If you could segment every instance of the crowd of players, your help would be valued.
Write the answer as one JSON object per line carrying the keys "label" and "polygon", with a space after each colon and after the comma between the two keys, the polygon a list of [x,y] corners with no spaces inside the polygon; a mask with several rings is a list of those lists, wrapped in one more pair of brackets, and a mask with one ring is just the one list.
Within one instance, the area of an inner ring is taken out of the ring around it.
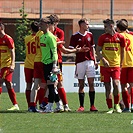
{"label": "crowd of players", "polygon": [[[65,44],[64,37],[64,31],[57,26],[60,20],[56,14],[51,14],[51,15],[41,19],[38,23],[37,21],[31,23],[31,29],[32,33],[25,37],[26,57],[24,65],[24,69],[26,85],[26,89],[25,94],[27,102],[27,108],[29,112],[43,112],[47,113],[56,112],[67,112],[72,110],[69,107],[66,93],[63,85],[62,68],[62,53],[68,54],[71,53],[76,53],[75,68],[75,76],[78,80],[79,86],[78,96],[79,94],[79,107],[76,112],[84,112],[84,99],[85,95],[84,90],[84,82],[86,77],[88,82],[89,88],[90,111],[99,111],[94,105],[95,101],[95,94],[94,83],[95,71],[98,67],[98,62],[100,59],[100,64],[101,82],[104,82],[105,87],[106,101],[109,110],[106,112],[110,114],[115,111],[119,113],[124,112],[133,112],[133,77],[132,79],[133,71],[133,32],[128,31],[128,24],[127,20],[123,19],[116,21],[116,28],[113,20],[107,19],[103,21],[105,33],[99,37],[95,52],[95,47],[92,33],[88,31],[89,27],[89,21],[85,18],[80,19],[78,22],[79,27],[79,31],[71,36],[69,48],[65,48],[63,44]],[[11,101],[14,106],[7,110],[19,110],[15,92],[12,86],[12,75],[15,68],[15,48],[13,39],[5,33],[4,25],[1,21],[0,26],[0,92],[1,94],[2,90],[2,83],[5,82],[8,92]],[[120,89],[119,82],[121,85],[122,99],[120,102]],[[54,108],[54,103],[56,104],[56,108]],[[113,87],[113,95],[111,90]],[[39,102],[39,108],[37,105]],[[113,97],[114,99],[114,105],[113,102]]]}

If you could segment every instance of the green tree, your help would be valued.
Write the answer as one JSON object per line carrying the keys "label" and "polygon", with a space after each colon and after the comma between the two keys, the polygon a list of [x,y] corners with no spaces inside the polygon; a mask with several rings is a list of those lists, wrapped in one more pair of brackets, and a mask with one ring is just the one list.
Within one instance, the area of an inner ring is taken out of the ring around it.
{"label": "green tree", "polygon": [[15,35],[15,47],[16,57],[16,61],[24,61],[25,57],[25,47],[24,40],[25,36],[29,35],[30,33],[29,27],[30,23],[30,20],[26,18],[27,16],[27,15],[24,11],[24,2],[21,4],[23,5],[21,9],[19,10],[20,14],[20,16],[23,18],[15,20],[17,21]]}

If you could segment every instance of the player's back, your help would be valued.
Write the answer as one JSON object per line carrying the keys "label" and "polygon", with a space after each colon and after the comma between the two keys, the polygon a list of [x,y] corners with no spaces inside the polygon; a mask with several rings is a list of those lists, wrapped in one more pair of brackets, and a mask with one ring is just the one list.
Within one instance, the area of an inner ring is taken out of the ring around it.
{"label": "player's back", "polygon": [[121,33],[124,37],[126,40],[126,45],[124,51],[124,56],[123,67],[133,67],[133,51],[132,53],[133,49],[133,35],[132,35],[128,33]]}
{"label": "player's back", "polygon": [[25,37],[25,39],[26,54],[25,64],[24,67],[33,69],[34,67],[34,61],[36,53],[36,49],[35,38],[35,34],[32,34]]}
{"label": "player's back", "polygon": [[39,30],[36,34],[35,38],[36,48],[36,53],[34,62],[41,62],[42,56],[41,50],[40,47],[40,37],[42,36],[43,32]]}

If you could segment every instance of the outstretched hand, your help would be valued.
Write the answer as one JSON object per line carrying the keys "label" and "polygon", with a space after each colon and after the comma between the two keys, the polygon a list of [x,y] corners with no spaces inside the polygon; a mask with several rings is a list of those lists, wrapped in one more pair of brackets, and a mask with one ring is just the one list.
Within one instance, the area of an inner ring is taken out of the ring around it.
{"label": "outstretched hand", "polygon": [[53,67],[52,69],[52,73],[57,74],[60,72],[60,69],[56,68],[58,67]]}
{"label": "outstretched hand", "polygon": [[61,44],[65,44],[65,41],[58,41],[57,43],[58,45]]}
{"label": "outstretched hand", "polygon": [[79,45],[77,45],[76,48],[77,52],[87,52],[91,49],[88,47],[87,48],[85,44],[82,48],[80,47],[78,48]]}

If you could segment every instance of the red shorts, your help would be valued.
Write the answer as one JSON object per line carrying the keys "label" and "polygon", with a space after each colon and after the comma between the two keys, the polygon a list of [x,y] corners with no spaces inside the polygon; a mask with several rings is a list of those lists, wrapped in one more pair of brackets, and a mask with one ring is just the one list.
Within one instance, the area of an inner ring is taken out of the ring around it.
{"label": "red shorts", "polygon": [[129,67],[125,68],[122,68],[121,72],[120,81],[122,84],[131,83],[133,83],[133,67]]}
{"label": "red shorts", "polygon": [[40,81],[43,83],[46,83],[46,80],[44,78]]}
{"label": "red shorts", "polygon": [[114,79],[118,79],[119,81],[120,77],[120,67],[102,67],[101,65],[100,70],[101,78],[101,82],[110,82],[112,77],[113,81]]}
{"label": "red shorts", "polygon": [[26,68],[24,68],[25,77],[25,81],[28,83],[32,83],[33,79],[34,69]]}
{"label": "red shorts", "polygon": [[10,72],[10,68],[9,67],[5,67],[1,69],[0,74],[0,78],[3,79],[8,80],[6,81],[12,82],[12,78],[13,72]]}
{"label": "red shorts", "polygon": [[42,79],[42,83],[46,83],[46,81],[44,79],[44,64],[41,62],[34,62],[34,78],[37,78]]}

